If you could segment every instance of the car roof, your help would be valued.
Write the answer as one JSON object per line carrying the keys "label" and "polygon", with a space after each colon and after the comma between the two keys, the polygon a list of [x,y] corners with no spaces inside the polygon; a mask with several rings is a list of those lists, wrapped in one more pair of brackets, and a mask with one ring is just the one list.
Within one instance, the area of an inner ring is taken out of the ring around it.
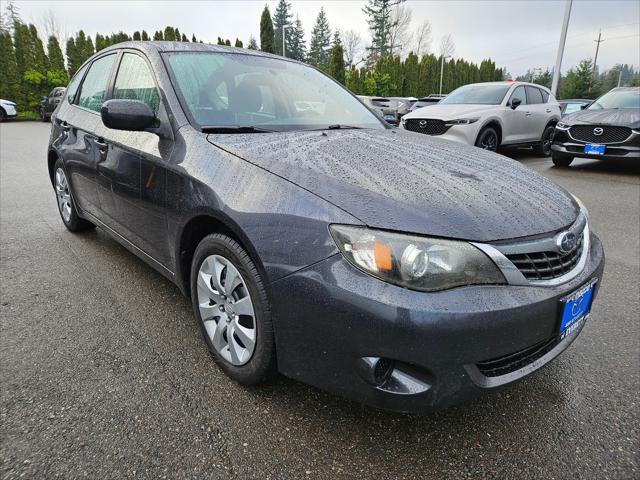
{"label": "car roof", "polygon": [[590,99],[561,99],[563,100],[558,100],[559,103],[590,103],[594,101]]}

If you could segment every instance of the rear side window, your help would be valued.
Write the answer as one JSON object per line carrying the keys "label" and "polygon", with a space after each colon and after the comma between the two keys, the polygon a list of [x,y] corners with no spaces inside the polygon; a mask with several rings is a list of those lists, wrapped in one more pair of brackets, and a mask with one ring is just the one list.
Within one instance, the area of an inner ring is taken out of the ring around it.
{"label": "rear side window", "polygon": [[78,71],[70,82],[67,88],[67,99],[69,103],[74,103],[74,101],[78,87],[83,77],[85,72],[86,72],[87,66],[85,66]]}
{"label": "rear side window", "polygon": [[541,92],[538,88],[533,87],[529,86],[526,86],[527,99],[527,103],[530,104],[539,104],[543,103],[543,100]]}
{"label": "rear side window", "polygon": [[92,63],[83,83],[81,88],[79,101],[78,102],[79,106],[86,108],[93,111],[99,112],[105,98],[111,72],[116,55],[112,54],[101,58]]}
{"label": "rear side window", "polygon": [[160,99],[151,71],[143,58],[138,55],[130,53],[125,53],[122,58],[114,86],[113,99],[123,99],[138,100],[147,104],[152,110],[157,115]]}
{"label": "rear side window", "polygon": [[540,90],[542,95],[543,101],[543,103],[548,103],[549,99],[549,93],[544,90]]}

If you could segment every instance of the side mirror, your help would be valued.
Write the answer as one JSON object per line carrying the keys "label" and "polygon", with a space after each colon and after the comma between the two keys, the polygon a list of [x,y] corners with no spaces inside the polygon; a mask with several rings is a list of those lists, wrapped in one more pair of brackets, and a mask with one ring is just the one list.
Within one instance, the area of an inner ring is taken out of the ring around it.
{"label": "side mirror", "polygon": [[103,103],[101,109],[101,115],[104,125],[111,129],[131,131],[142,131],[152,127],[156,126],[157,120],[155,115],[151,109],[146,103],[136,100],[112,99]]}
{"label": "side mirror", "polygon": [[580,106],[580,109],[583,110],[589,107],[590,104],[584,104]]}
{"label": "side mirror", "polygon": [[511,107],[514,111],[518,106],[520,106],[522,102],[522,100],[518,98],[514,98],[511,102]]}

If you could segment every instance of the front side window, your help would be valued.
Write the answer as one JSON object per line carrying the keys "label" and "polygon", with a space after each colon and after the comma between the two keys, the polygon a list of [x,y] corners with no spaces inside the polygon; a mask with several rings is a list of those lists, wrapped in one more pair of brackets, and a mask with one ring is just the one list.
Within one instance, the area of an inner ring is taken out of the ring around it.
{"label": "front side window", "polygon": [[92,63],[83,83],[80,92],[78,105],[93,111],[99,112],[105,97],[112,68],[116,55],[112,54],[98,59]]}
{"label": "front side window", "polygon": [[616,109],[614,108],[624,109],[628,108],[635,109],[640,109],[640,88],[634,88],[636,89],[618,90],[612,90],[602,96],[593,102],[587,109]]}
{"label": "front side window", "polygon": [[160,99],[151,71],[143,58],[138,55],[130,53],[124,53],[115,81],[113,95],[113,99],[123,99],[138,100],[147,104],[152,110],[157,115]]}
{"label": "front side window", "polygon": [[510,87],[510,84],[471,84],[459,88],[455,90],[450,94],[439,102],[441,104],[471,104],[494,105],[500,105]]}
{"label": "front side window", "polygon": [[510,99],[509,104],[512,104],[514,100],[518,99],[521,101],[521,105],[523,105],[527,104],[527,100],[524,86],[518,86],[514,91]]}
{"label": "front side window", "polygon": [[175,52],[166,55],[175,85],[180,92],[184,105],[198,125],[231,127],[256,126],[271,130],[282,131],[324,128],[336,124],[367,128],[385,128],[373,113],[365,107],[347,91],[332,80],[311,67],[289,61],[251,55],[204,52]]}
{"label": "front side window", "polygon": [[87,66],[82,67],[74,76],[70,82],[67,88],[67,98],[70,103],[74,103],[75,98],[78,87],[83,77],[85,72],[86,72]]}

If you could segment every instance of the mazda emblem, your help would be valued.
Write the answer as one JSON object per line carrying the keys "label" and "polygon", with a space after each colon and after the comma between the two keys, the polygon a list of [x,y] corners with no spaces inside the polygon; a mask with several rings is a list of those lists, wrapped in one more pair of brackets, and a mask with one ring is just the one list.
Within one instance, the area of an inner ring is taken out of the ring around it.
{"label": "mazda emblem", "polygon": [[593,133],[594,135],[599,136],[603,134],[603,128],[599,127],[595,128],[594,127]]}
{"label": "mazda emblem", "polygon": [[575,249],[576,245],[576,235],[571,232],[564,232],[558,235],[556,243],[560,252],[563,254],[567,254],[571,252]]}
{"label": "mazda emblem", "polygon": [[426,128],[427,124],[427,121],[425,120],[421,120],[419,123],[419,127],[423,129]]}

